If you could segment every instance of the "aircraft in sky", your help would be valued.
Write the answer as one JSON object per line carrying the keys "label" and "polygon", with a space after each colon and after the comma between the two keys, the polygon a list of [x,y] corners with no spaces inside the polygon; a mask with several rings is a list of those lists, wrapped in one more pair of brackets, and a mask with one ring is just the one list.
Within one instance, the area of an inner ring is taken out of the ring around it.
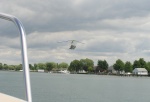
{"label": "aircraft in sky", "polygon": [[76,40],[69,40],[67,41],[62,41],[57,43],[69,42],[70,42],[70,48],[68,49],[74,50],[76,47],[76,43],[80,43],[85,44]]}

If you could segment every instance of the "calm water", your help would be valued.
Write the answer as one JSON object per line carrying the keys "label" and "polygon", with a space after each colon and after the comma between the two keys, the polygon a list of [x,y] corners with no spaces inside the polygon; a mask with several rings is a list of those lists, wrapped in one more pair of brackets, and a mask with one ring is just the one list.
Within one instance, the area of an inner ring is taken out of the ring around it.
{"label": "calm water", "polygon": [[[32,88],[33,102],[150,102],[150,96],[149,98],[150,90],[150,77],[123,77],[111,76],[91,75],[76,75],[68,74],[70,75],[60,74],[39,73],[31,73]],[[0,92],[24,99],[25,99],[24,85],[23,80],[23,76],[22,72],[6,72],[0,71]]]}

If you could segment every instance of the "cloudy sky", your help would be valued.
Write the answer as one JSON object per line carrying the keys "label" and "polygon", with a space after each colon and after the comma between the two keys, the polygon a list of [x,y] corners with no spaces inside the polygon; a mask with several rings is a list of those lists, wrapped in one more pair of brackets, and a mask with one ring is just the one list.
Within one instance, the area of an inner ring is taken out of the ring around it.
{"label": "cloudy sky", "polygon": [[[49,62],[53,61],[58,63],[63,62],[70,63],[72,60],[77,59],[91,58],[94,61],[96,66],[98,60],[106,60],[111,66],[117,59],[121,59],[124,61],[130,61],[132,62],[140,58],[144,58],[146,61],[150,61],[150,5],[150,0],[1,0],[0,7],[0,12],[7,13],[13,15],[17,17],[21,20],[24,25],[27,35],[28,53],[29,63]],[[16,64],[21,63],[21,58],[20,43],[19,34],[16,27],[11,22],[0,19],[0,62],[5,63],[12,64]],[[76,43],[77,47],[74,51],[69,49],[70,44],[69,42],[57,43],[60,41],[66,41],[69,40],[77,40],[85,44]]]}

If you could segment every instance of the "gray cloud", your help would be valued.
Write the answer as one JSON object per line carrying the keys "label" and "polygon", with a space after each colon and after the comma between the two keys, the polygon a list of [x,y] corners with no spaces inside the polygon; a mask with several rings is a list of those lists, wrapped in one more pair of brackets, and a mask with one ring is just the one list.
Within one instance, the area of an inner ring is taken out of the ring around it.
{"label": "gray cloud", "polygon": [[[27,34],[35,31],[43,32],[44,31],[49,32],[66,31],[71,30],[69,31],[81,29],[88,30],[102,29],[104,25],[105,30],[110,25],[102,23],[101,21],[105,19],[112,19],[123,18],[138,17],[145,16],[149,14],[149,11],[150,7],[146,4],[150,4],[148,0],[140,1],[142,0],[133,1],[125,0],[127,1],[122,1],[114,0],[116,1],[106,0],[107,1],[99,0],[82,0],[81,2],[77,0],[73,1],[67,0],[61,0],[63,1],[58,0],[54,1],[52,0],[40,1],[34,0],[30,1],[26,0],[27,1],[22,1],[16,0],[16,2],[13,2],[9,4],[9,8],[7,5],[6,7],[2,6],[7,3],[6,0],[3,4],[3,1],[1,5],[8,13],[15,15],[20,18],[23,22],[27,30]],[[98,20],[99,24],[94,25]],[[12,10],[8,10],[8,9],[8,8]]]}
{"label": "gray cloud", "polygon": [[[150,12],[149,0],[138,0],[134,1],[128,0],[69,0],[43,0],[45,1],[37,0],[27,0],[23,1],[17,0],[10,1],[2,0],[0,4],[0,8],[1,12],[8,13],[14,15],[20,19],[23,23],[25,27],[27,34],[27,39],[29,51],[29,60],[33,63],[43,61],[57,61],[55,62],[67,61],[68,62],[74,59],[77,59],[89,57],[95,61],[99,59],[106,59],[111,63],[118,58],[122,58],[124,60],[133,60],[138,57],[145,57],[148,61],[149,53],[149,44],[148,46],[150,35],[149,37],[150,19]],[[0,36],[1,59],[5,59],[3,62],[7,62],[7,58],[5,58],[5,52],[8,48],[18,53],[20,51],[19,36],[18,31],[12,23],[0,19]],[[77,43],[77,49],[73,51],[68,50],[70,43],[56,43],[59,41],[63,41],[70,40],[73,39],[78,40],[86,44],[81,44]],[[14,58],[13,62],[9,60],[12,58],[8,57],[8,62],[13,63],[18,63],[19,57]],[[15,57],[11,55],[14,53],[7,53],[9,56]]]}

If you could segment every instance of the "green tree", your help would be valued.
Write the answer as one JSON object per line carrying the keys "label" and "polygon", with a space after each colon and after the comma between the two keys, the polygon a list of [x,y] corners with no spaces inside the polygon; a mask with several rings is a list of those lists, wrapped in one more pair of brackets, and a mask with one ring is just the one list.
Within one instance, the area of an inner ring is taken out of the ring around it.
{"label": "green tree", "polygon": [[133,68],[132,70],[132,65],[128,60],[125,64],[124,70],[126,71],[124,72],[131,72],[132,73]]}
{"label": "green tree", "polygon": [[94,64],[94,61],[90,59],[86,58],[87,59],[82,59],[80,60],[81,64],[81,70],[89,71],[88,70],[89,67],[93,68]]}
{"label": "green tree", "polygon": [[90,73],[94,70],[93,69],[92,67],[88,67],[88,73]]}
{"label": "green tree", "polygon": [[0,64],[0,70],[4,69],[3,68],[3,64],[1,62]]}
{"label": "green tree", "polygon": [[123,71],[124,69],[124,64],[122,60],[118,59],[114,65],[113,66],[115,70],[119,71]]}
{"label": "green tree", "polygon": [[69,65],[67,63],[63,62],[59,64],[58,67],[59,68],[68,68]]}
{"label": "green tree", "polygon": [[108,69],[108,64],[106,60],[102,61],[104,60],[98,60],[98,65],[97,63],[98,69],[96,70],[100,71],[98,70],[104,71]]}
{"label": "green tree", "polygon": [[31,65],[33,64],[29,64],[29,66],[30,70],[34,70],[34,66]]}
{"label": "green tree", "polygon": [[16,65],[15,68],[16,71],[22,70],[22,64],[18,65]]}
{"label": "green tree", "polygon": [[141,66],[139,61],[137,60],[135,60],[133,64],[133,69],[138,68],[142,67]]}
{"label": "green tree", "polygon": [[98,60],[97,67],[97,69],[96,69],[98,72],[101,71],[101,70],[103,66],[103,61],[102,60]]}
{"label": "green tree", "polygon": [[104,67],[102,68],[105,70],[107,70],[109,65],[108,64],[106,60],[104,60],[103,63]]}
{"label": "green tree", "polygon": [[145,58],[141,58],[139,59],[140,67],[143,68],[147,68],[147,64],[145,60],[143,59]]}
{"label": "green tree", "polygon": [[8,69],[11,70],[15,70],[15,68],[16,70],[15,65],[8,65]]}
{"label": "green tree", "polygon": [[38,66],[35,62],[34,66],[34,70],[38,70]]}
{"label": "green tree", "polygon": [[53,62],[47,62],[46,65],[46,70],[49,71],[50,71],[54,68],[56,68],[57,64]]}
{"label": "green tree", "polygon": [[72,71],[76,71],[77,73],[80,69],[81,71],[81,66],[82,66],[81,62],[78,60],[73,60],[70,64],[69,69],[67,70]]}
{"label": "green tree", "polygon": [[8,70],[8,66],[9,65],[5,64],[3,65],[3,69]]}
{"label": "green tree", "polygon": [[37,65],[38,69],[44,69],[45,71],[46,67],[46,64],[42,63],[38,63]]}
{"label": "green tree", "polygon": [[147,62],[147,68],[146,68],[149,73],[150,71],[150,62]]}
{"label": "green tree", "polygon": [[55,68],[57,68],[57,63],[53,62],[51,62],[53,66],[53,68],[57,69]]}

